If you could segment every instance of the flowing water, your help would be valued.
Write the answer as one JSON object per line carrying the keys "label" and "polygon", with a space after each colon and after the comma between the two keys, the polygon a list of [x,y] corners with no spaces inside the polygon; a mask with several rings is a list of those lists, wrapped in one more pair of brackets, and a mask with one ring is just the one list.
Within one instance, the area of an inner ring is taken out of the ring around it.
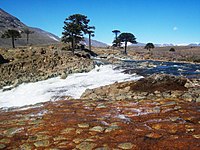
{"label": "flowing water", "polygon": [[28,105],[35,104],[40,102],[44,102],[52,100],[57,100],[62,99],[66,96],[70,96],[74,98],[79,98],[86,89],[91,89],[106,85],[108,85],[116,82],[120,82],[132,80],[136,80],[142,78],[141,76],[138,76],[134,74],[132,75],[122,73],[122,70],[114,70],[112,65],[103,65],[98,67],[97,67],[89,72],[87,73],[78,73],[69,75],[66,79],[60,79],[60,77],[53,78],[46,80],[33,83],[26,83],[22,84],[15,88],[9,91],[6,91],[0,90],[0,108],[14,107],[18,107]]}
{"label": "flowing water", "polygon": [[128,74],[136,73],[143,76],[148,76],[156,73],[157,74],[167,74],[179,76],[184,76],[188,78],[200,78],[200,64],[183,63],[173,62],[167,62],[146,60],[142,61],[126,60],[125,59],[124,63],[116,68],[119,68],[125,70],[125,73],[130,73]]}
{"label": "flowing water", "polygon": [[46,101],[63,99],[63,97],[68,96],[75,98],[79,98],[86,89],[91,89],[106,85],[108,85],[116,82],[120,82],[133,80],[137,80],[143,77],[156,73],[162,73],[176,75],[185,76],[189,78],[200,78],[200,64],[176,63],[172,62],[150,61],[141,61],[125,60],[122,64],[117,66],[107,65],[102,65],[94,69],[87,73],[78,73],[69,75],[66,79],[60,79],[60,77],[53,78],[46,80],[33,83],[26,83],[22,84],[15,88],[9,91],[0,90],[0,108],[19,107],[27,105],[30,105],[42,102],[46,102]]}

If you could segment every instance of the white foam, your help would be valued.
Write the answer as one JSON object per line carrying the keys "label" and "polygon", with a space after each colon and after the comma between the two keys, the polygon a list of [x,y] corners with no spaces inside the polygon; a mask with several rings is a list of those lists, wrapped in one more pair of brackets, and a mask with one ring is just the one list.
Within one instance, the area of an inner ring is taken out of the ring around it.
{"label": "white foam", "polygon": [[5,107],[19,107],[27,105],[35,104],[41,102],[45,102],[47,101],[61,99],[62,96],[71,96],[74,98],[80,98],[80,97],[85,90],[89,88],[90,89],[106,85],[111,84],[118,81],[119,82],[131,80],[136,80],[142,78],[141,76],[138,76],[121,73],[121,70],[113,70],[113,66],[109,65],[105,65],[103,66],[97,67],[91,71],[87,73],[78,73],[69,75],[66,79],[60,79],[60,77],[53,78],[46,80],[33,83],[30,83],[22,84],[15,88],[9,91],[4,91],[0,90],[0,108]]}

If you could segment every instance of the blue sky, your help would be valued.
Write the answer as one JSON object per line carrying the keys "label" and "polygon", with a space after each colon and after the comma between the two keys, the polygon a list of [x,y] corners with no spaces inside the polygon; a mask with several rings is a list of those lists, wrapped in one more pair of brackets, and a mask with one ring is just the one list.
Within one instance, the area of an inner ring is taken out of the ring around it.
{"label": "blue sky", "polygon": [[133,33],[136,37],[138,42],[142,42],[147,43],[147,42],[160,43],[171,43],[178,44],[200,42],[200,0],[0,0],[0,8],[17,17],[28,26],[37,27],[53,33],[61,37],[63,29],[62,30],[64,20],[70,15],[78,13],[86,15],[91,20],[90,24],[96,27],[94,39],[107,43],[112,43],[114,36],[111,31],[114,29],[118,29],[122,32],[128,32]]}

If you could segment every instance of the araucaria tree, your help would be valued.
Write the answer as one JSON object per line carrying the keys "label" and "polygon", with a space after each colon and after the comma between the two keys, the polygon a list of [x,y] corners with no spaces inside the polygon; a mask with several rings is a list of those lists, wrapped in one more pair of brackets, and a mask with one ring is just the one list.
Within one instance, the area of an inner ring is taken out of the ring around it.
{"label": "araucaria tree", "polygon": [[89,36],[89,49],[91,52],[91,37],[94,37],[94,33],[95,27],[93,26],[89,27],[88,28],[87,33]]}
{"label": "araucaria tree", "polygon": [[27,46],[29,42],[29,34],[33,34],[35,32],[28,29],[30,28],[26,28],[21,32],[25,34],[26,34],[26,39],[27,37],[26,41],[27,39]]}
{"label": "araucaria tree", "polygon": [[63,26],[64,32],[61,33],[63,34],[62,41],[66,43],[67,42],[71,42],[72,50],[74,53],[75,48],[78,42],[79,43],[83,38],[83,34],[88,34],[88,32],[90,28],[88,25],[88,24],[90,21],[87,17],[87,16],[79,14],[76,14],[72,15],[65,19],[64,24],[64,28]]}
{"label": "araucaria tree", "polygon": [[145,47],[143,48],[148,50],[149,50],[149,51],[154,48],[155,48],[154,44],[152,43],[147,43]]}
{"label": "araucaria tree", "polygon": [[117,39],[118,35],[120,32],[119,30],[114,30],[112,31],[115,35],[115,41]]}
{"label": "araucaria tree", "polygon": [[118,34],[121,32],[118,30],[114,30],[112,31],[115,35],[115,39],[113,41],[113,45],[114,47],[118,47],[119,45],[119,48],[121,44],[118,38]]}
{"label": "araucaria tree", "polygon": [[121,47],[122,44],[119,38],[115,39],[112,43],[114,44],[111,46],[116,47]]}
{"label": "araucaria tree", "polygon": [[12,29],[13,30],[10,29],[6,31],[2,34],[1,38],[11,38],[12,43],[12,47],[15,48],[15,41],[17,38],[21,38],[21,35],[19,31]]}
{"label": "araucaria tree", "polygon": [[129,42],[133,44],[137,44],[135,36],[131,33],[121,33],[118,37],[118,38],[122,43],[123,41],[125,45],[125,49],[124,53],[127,54],[127,43]]}

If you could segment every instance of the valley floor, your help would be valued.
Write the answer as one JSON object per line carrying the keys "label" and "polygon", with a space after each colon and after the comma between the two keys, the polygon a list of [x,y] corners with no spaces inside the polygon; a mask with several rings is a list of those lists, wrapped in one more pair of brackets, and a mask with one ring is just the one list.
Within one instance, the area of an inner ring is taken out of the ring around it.
{"label": "valley floor", "polygon": [[112,57],[113,55],[116,56],[132,59],[137,60],[151,60],[168,61],[181,62],[200,63],[200,47],[196,47],[184,46],[186,47],[180,46],[177,46],[173,47],[175,50],[174,52],[170,51],[169,51],[171,47],[157,47],[149,51],[145,49],[143,48],[145,47],[128,47],[127,53],[129,54],[127,56],[123,55],[122,57],[122,53],[124,52],[124,49],[114,48],[107,48],[109,49],[103,48],[95,48],[93,49],[96,53],[100,55]]}
{"label": "valley floor", "polygon": [[[190,149],[195,150],[200,149],[200,89],[200,79],[189,79],[182,77],[178,77],[167,75],[155,75],[136,81],[129,81],[121,83],[116,83],[102,87],[85,91],[81,98],[76,100],[69,97],[64,97],[63,100],[46,102],[19,108],[0,109],[0,149],[36,149],[40,150],[47,149],[58,150],[56,149],[99,150],[107,150],[111,149],[120,150],[128,150],[126,149],[137,150],[145,149],[154,150],[173,150],[177,149],[186,150]],[[28,64],[17,68],[18,60],[16,59],[12,62],[9,71],[22,70],[34,64],[35,67],[44,68],[43,75],[48,76],[51,71],[55,72],[66,67],[71,70],[69,73],[75,68],[77,72],[89,71],[94,67],[92,61],[87,58],[77,56],[70,58],[71,54],[63,53],[57,54],[55,48],[51,51],[44,52],[44,48],[40,49],[33,53],[26,54],[23,50],[19,50],[20,57],[27,58]],[[134,50],[126,56],[119,53],[119,50],[95,49],[94,51],[103,58],[105,62],[116,63],[120,63],[120,59],[156,59],[152,57],[160,55],[153,55],[148,58],[144,58],[150,53],[139,51]],[[60,75],[67,70],[62,70],[56,75]],[[64,59],[60,58],[62,54],[66,54]],[[40,64],[44,61],[44,65],[37,65],[38,61]],[[55,60],[60,64],[57,67]],[[34,61],[28,59],[34,57]],[[41,69],[35,69],[40,73]],[[2,69],[6,72],[6,68]],[[67,78],[68,72],[65,75]]]}

